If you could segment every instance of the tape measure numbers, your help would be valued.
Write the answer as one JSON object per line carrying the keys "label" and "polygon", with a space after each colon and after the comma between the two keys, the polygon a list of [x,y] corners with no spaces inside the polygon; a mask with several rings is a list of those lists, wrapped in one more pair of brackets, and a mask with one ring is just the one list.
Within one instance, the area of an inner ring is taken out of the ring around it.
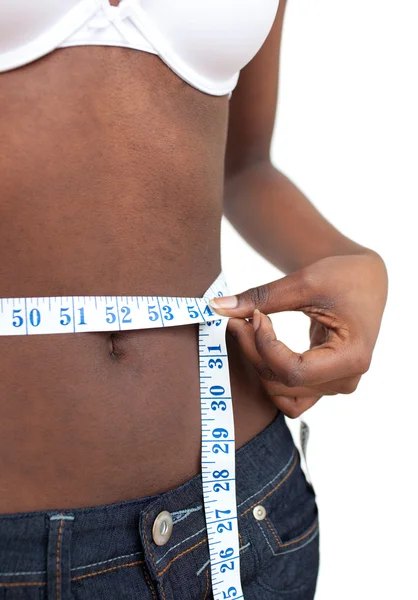
{"label": "tape measure numbers", "polygon": [[235,466],[235,442],[233,412],[226,341],[226,331],[228,318],[215,314],[207,302],[215,296],[230,295],[222,272],[201,298],[138,296],[84,296],[64,297],[0,298],[0,336],[9,336],[135,330],[191,324],[199,324],[199,351],[202,445],[202,480],[205,512],[211,567],[213,598],[240,600],[243,596],[240,577],[239,542],[236,497]]}

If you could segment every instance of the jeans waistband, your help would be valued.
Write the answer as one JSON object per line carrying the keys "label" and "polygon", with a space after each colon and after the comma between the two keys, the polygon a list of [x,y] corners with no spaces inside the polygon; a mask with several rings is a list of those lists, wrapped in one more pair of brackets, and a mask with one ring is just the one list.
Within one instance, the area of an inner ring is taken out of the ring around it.
{"label": "jeans waistband", "polygon": [[[87,577],[91,574],[146,560],[148,568],[155,578],[163,576],[180,557],[193,551],[193,562],[196,571],[207,566],[208,555],[203,503],[201,475],[198,475],[179,487],[155,496],[107,505],[71,510],[56,510],[0,515],[0,582],[11,582],[15,580],[41,583],[46,581],[48,553],[51,546],[51,531],[55,532],[54,547],[67,544],[71,556],[70,569],[72,579]],[[246,515],[253,518],[252,511],[288,477],[298,462],[298,454],[282,413],[279,412],[271,424],[236,452],[237,499],[239,526],[245,526]],[[163,510],[171,513],[173,524],[172,536],[164,546],[158,546],[153,542],[152,531],[154,520]]]}

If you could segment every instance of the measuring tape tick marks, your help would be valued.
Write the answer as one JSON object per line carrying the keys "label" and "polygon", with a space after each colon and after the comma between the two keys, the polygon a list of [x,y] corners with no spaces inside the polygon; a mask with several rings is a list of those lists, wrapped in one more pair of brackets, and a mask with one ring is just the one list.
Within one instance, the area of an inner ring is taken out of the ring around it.
{"label": "measuring tape tick marks", "polygon": [[84,296],[64,297],[0,298],[0,336],[7,336],[135,330],[191,324],[199,324],[199,354],[202,448],[201,457],[203,494],[211,568],[212,589],[214,598],[240,600],[243,596],[240,575],[239,543],[235,472],[235,442],[233,412],[226,341],[226,331],[228,318],[214,313],[209,304],[210,298],[230,294],[222,272],[201,298],[141,296]]}

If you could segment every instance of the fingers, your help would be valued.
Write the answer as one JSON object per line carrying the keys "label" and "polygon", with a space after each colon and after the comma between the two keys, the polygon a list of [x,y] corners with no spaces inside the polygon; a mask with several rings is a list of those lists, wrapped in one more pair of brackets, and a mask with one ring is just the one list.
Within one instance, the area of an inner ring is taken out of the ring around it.
{"label": "fingers", "polygon": [[[228,323],[228,331],[235,337],[242,351],[254,367],[260,377],[263,381],[263,385],[269,395],[275,398],[275,405],[278,397],[295,398],[313,398],[315,402],[323,395],[349,394],[355,391],[361,378],[360,375],[339,378],[331,375],[328,380],[310,384],[305,381],[296,382],[296,376],[295,371],[285,369],[293,367],[292,359],[288,360],[286,356],[294,354],[285,345],[278,341],[269,318],[264,315],[260,314],[260,326],[255,333],[254,328],[257,324],[257,317],[253,320],[254,326],[243,319],[230,319]],[[271,359],[269,349],[265,350],[265,345],[269,345],[271,341],[275,341],[274,355]],[[286,366],[290,361],[290,367]]]}
{"label": "fingers", "polygon": [[255,344],[255,337],[253,325],[244,319],[233,318],[228,320],[227,330],[237,341],[243,353],[254,366],[258,363],[262,362],[262,358],[257,351]]}
{"label": "fingers", "polygon": [[298,397],[274,396],[272,398],[274,404],[288,417],[292,419],[297,418],[317,403],[322,396],[303,397],[299,398]]}
{"label": "fingers", "polygon": [[251,362],[258,373],[263,380],[263,384],[274,405],[278,407],[286,416],[293,419],[298,417],[304,412],[310,408],[324,395],[309,388],[289,388],[282,384],[277,377],[263,360],[257,351],[255,344],[255,335],[253,325],[244,319],[230,319],[228,323],[228,330],[238,342],[240,347],[247,359]]}
{"label": "fingers", "polygon": [[[253,316],[254,309],[257,308],[264,313],[272,313],[289,310],[296,310],[313,304],[315,293],[316,285],[312,276],[308,276],[306,269],[302,269],[273,282],[250,289],[236,296],[220,297],[215,298],[210,301],[211,306],[219,313],[227,316],[244,318]],[[318,298],[316,298],[316,304],[318,304]],[[324,298],[323,302],[327,303]]]}
{"label": "fingers", "polygon": [[310,342],[311,340],[310,347],[311,349],[315,347],[319,346],[325,343],[329,338],[329,332],[327,328],[323,325],[317,321],[311,318],[310,333]]}
{"label": "fingers", "polygon": [[311,349],[301,354],[293,352],[284,344],[277,339],[270,320],[260,312],[259,326],[256,330],[257,324],[257,310],[254,314],[255,342],[256,349],[261,358],[280,381],[290,388],[299,387],[317,387],[336,380],[357,378],[367,371],[368,366],[361,353],[357,351],[354,344],[341,343],[340,339],[331,331],[329,340],[320,346]]}

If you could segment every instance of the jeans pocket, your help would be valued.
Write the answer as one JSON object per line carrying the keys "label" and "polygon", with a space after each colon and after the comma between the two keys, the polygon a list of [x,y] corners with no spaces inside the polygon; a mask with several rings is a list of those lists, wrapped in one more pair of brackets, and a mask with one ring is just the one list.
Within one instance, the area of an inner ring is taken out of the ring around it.
{"label": "jeans pocket", "polygon": [[[319,533],[318,512],[313,487],[307,482],[300,465],[299,454],[295,448],[293,458],[278,479],[252,499],[251,505],[241,515],[247,519],[242,529],[243,543],[249,543],[255,567],[251,583],[253,587],[272,593],[297,591],[309,587],[314,589],[319,565]],[[314,597],[307,594],[306,598]],[[265,594],[264,599],[269,600]]]}

